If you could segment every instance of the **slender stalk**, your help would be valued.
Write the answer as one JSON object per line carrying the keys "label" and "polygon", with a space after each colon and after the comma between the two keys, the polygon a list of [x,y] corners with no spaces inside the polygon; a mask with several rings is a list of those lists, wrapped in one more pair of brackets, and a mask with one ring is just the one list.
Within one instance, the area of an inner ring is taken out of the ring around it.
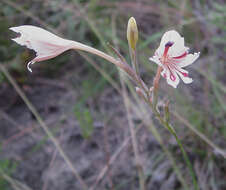
{"label": "slender stalk", "polygon": [[112,63],[123,70],[124,71],[131,77],[131,79],[135,81],[146,93],[148,93],[148,89],[146,85],[143,81],[129,65],[127,62],[117,59],[101,51],[94,48],[78,42],[72,41],[71,42],[71,49],[85,51],[103,58],[104,59]]}
{"label": "slender stalk", "polygon": [[[149,118],[149,113],[148,109],[147,112],[142,112],[147,108],[144,108],[136,96],[133,97],[137,100],[138,104],[138,105],[135,102],[134,104],[130,106],[134,108],[134,110],[133,111],[141,118],[147,128],[148,128],[149,132],[150,130],[160,145],[170,161],[175,172],[184,189],[186,190],[190,189],[189,188],[184,179],[182,176],[180,169],[177,165],[176,161],[175,160],[171,154],[168,150],[162,139],[162,138],[152,121],[150,117]],[[144,96],[142,96],[140,97],[146,101],[146,100]],[[137,106],[139,107],[138,109]],[[132,90],[131,92],[133,92]]]}
{"label": "slender stalk", "polygon": [[133,69],[134,70],[135,70],[137,75],[139,76],[139,69],[137,61],[136,50],[136,49],[133,50],[130,46],[129,48],[130,56]]}
{"label": "slender stalk", "polygon": [[[131,115],[131,109],[128,94],[125,84],[125,82],[123,79],[123,77],[124,73],[123,73],[119,70],[120,81],[122,88],[122,92],[124,104],[125,105],[128,122],[130,132],[132,141],[132,145],[135,157],[136,167],[138,172],[139,180],[139,186],[141,190],[145,190],[145,177],[143,169],[140,158],[136,136],[136,131],[135,126],[132,120]],[[112,22],[112,29],[115,39],[114,43],[118,50],[117,44],[116,31],[116,24],[114,18],[116,17],[113,17]],[[124,58],[115,48],[110,46],[113,50],[118,56],[122,62],[126,62],[126,60]],[[132,62],[137,62],[133,60],[137,59],[136,58],[134,53],[134,57],[131,57]],[[132,49],[130,48],[131,51],[130,52],[131,54]],[[136,73],[137,75],[139,74],[137,73]]]}
{"label": "slender stalk", "polygon": [[123,63],[121,63],[121,61],[116,59],[113,57],[101,51],[94,48],[78,42],[74,41],[71,40],[72,45],[72,49],[79,50],[91,53],[92,54],[96,55],[103,58],[108,61],[112,63],[121,68],[122,66],[123,68]]}
{"label": "slender stalk", "polygon": [[152,100],[154,108],[156,108],[156,107],[158,100],[158,91],[160,76],[161,78],[162,67],[159,66],[157,70],[156,76],[155,77],[153,81],[153,89]]}
{"label": "slender stalk", "polygon": [[137,85],[141,87],[143,89],[147,96],[149,95],[149,91],[147,86],[141,78],[134,71],[128,64],[123,56],[119,53],[117,49],[116,49],[110,45],[110,46],[113,51],[119,58],[119,61],[120,59],[122,64],[123,62],[123,67],[120,67],[124,70],[122,71],[125,71],[132,80],[137,83]]}
{"label": "slender stalk", "polygon": [[146,103],[150,106],[153,111],[155,115],[159,120],[162,125],[173,135],[177,142],[182,153],[187,166],[188,166],[190,173],[191,174],[193,183],[195,190],[199,190],[196,180],[195,172],[194,174],[193,168],[186,152],[184,149],[182,144],[175,131],[172,126],[162,118],[156,107],[158,99],[158,90],[159,82],[161,74],[162,68],[160,67],[159,66],[155,77],[153,83],[154,88],[153,97],[153,103],[149,101],[149,97],[148,97],[145,99],[144,99]]}
{"label": "slender stalk", "polygon": [[159,133],[156,128],[153,124],[151,124],[147,125],[148,128],[153,134],[156,138],[162,148],[170,161],[171,161],[172,167],[173,167],[178,178],[184,188],[184,189],[189,190],[189,187],[188,186],[181,175],[181,173],[178,167],[176,162],[171,154],[167,148],[164,144],[164,142],[163,142]]}
{"label": "slender stalk", "polygon": [[[165,122],[163,118],[161,116],[157,110],[149,100],[148,98],[143,97],[143,99],[150,107],[153,111],[155,115],[159,120],[162,125],[174,136],[179,146],[179,149],[180,147],[182,153],[187,166],[188,166],[190,173],[192,177],[193,184],[195,188],[195,190],[198,190],[199,189],[197,184],[195,174],[194,174],[192,166],[190,161],[188,157],[186,152],[185,151],[181,142],[177,136],[175,131],[172,126],[170,126],[168,122]],[[154,131],[153,131],[151,132],[156,132]]]}
{"label": "slender stalk", "polygon": [[195,173],[194,173],[192,165],[185,150],[184,149],[182,144],[175,131],[171,125],[167,122],[165,122],[161,116],[158,112],[158,111],[154,109],[154,112],[156,116],[164,127],[173,135],[176,140],[178,145],[179,145],[179,149],[180,148],[183,155],[185,161],[189,169],[190,173],[191,174],[193,183],[195,190],[198,190],[199,189],[196,179]]}
{"label": "slender stalk", "polygon": [[171,134],[173,134],[173,135],[175,138],[181,150],[186,163],[188,166],[190,171],[191,177],[192,175],[192,179],[194,186],[195,190],[198,190],[199,189],[198,185],[196,181],[196,177],[194,172],[193,169],[192,165],[185,150],[184,149],[182,144],[180,140],[174,130],[171,126],[167,124],[167,127]]}
{"label": "slender stalk", "polygon": [[16,91],[21,98],[24,102],[35,117],[38,122],[48,136],[55,146],[62,157],[74,174],[82,186],[84,190],[89,188],[87,186],[81,177],[78,172],[75,168],[72,163],[66,155],[55,137],[53,135],[46,124],[45,123],[35,108],[23,92],[20,88],[16,83],[14,79],[11,77],[10,73],[6,70],[2,64],[0,64],[0,69],[4,74]]}

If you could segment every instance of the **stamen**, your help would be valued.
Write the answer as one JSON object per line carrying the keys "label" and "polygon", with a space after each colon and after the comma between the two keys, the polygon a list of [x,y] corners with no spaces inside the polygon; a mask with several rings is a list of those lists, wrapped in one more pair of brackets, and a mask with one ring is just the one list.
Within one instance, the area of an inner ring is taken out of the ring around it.
{"label": "stamen", "polygon": [[32,70],[30,66],[31,65],[35,63],[35,61],[31,61],[27,64],[27,68],[31,73],[32,71]]}
{"label": "stamen", "polygon": [[[184,72],[181,71],[175,64],[171,63],[170,66],[172,68],[181,73],[184,77],[188,77],[188,73]],[[168,66],[168,68],[169,68],[169,67]]]}
{"label": "stamen", "polygon": [[176,77],[171,70],[171,69],[167,64],[167,67],[170,73],[170,79],[173,81],[177,80],[176,79]]}
{"label": "stamen", "polygon": [[166,43],[165,46],[166,47],[171,47],[174,43],[175,42],[170,42],[170,41]]}

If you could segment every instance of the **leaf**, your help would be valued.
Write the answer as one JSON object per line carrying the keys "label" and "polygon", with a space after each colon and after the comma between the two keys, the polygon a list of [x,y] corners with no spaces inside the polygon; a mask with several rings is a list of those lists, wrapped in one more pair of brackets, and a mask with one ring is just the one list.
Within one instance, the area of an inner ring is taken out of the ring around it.
{"label": "leaf", "polygon": [[86,139],[91,137],[92,134],[94,129],[93,124],[93,119],[91,114],[88,108],[82,108],[84,107],[83,106],[79,105],[79,104],[75,106],[74,113],[79,123],[80,129],[81,127],[81,131],[83,138],[85,138]]}

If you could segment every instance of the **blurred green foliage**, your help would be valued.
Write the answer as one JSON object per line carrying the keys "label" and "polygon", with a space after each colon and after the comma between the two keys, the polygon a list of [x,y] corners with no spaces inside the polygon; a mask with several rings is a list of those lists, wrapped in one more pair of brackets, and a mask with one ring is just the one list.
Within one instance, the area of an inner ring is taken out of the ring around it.
{"label": "blurred green foliage", "polygon": [[215,11],[212,12],[211,15],[214,19],[212,21],[213,25],[214,23],[220,31],[220,35],[217,35],[212,38],[212,42],[216,44],[222,45],[223,47],[224,52],[226,52],[226,45],[225,47],[226,39],[226,26],[225,22],[226,18],[226,5],[222,5],[217,3],[214,3]]}
{"label": "blurred green foliage", "polygon": [[[9,188],[8,189],[8,184],[6,180],[5,180],[1,174],[4,173],[6,175],[10,175],[8,176],[12,175],[16,168],[17,163],[16,165],[16,163],[11,161],[7,159],[0,159],[0,189],[3,190],[8,190]],[[1,146],[0,148],[0,153],[1,151]]]}
{"label": "blurred green foliage", "polygon": [[80,129],[81,129],[81,133],[83,137],[84,138],[86,139],[91,137],[92,134],[94,129],[93,122],[93,120],[90,110],[87,108],[82,107],[81,104],[77,104],[79,105],[76,105],[74,109],[74,113],[79,123]]}

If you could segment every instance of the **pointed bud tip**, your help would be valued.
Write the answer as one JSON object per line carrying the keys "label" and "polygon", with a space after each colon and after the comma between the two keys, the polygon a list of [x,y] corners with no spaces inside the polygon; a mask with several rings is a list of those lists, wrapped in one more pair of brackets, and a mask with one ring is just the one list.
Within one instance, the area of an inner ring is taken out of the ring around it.
{"label": "pointed bud tip", "polygon": [[128,21],[128,26],[133,27],[131,28],[137,29],[137,26],[136,21],[134,17],[130,17],[130,19]]}

